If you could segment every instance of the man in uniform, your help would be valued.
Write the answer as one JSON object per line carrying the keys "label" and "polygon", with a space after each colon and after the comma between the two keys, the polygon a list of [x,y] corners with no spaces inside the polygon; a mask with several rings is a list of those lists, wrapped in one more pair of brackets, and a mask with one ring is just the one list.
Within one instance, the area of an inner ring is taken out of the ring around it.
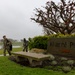
{"label": "man in uniform", "polygon": [[4,46],[3,44],[4,52],[4,56],[6,56],[6,50],[10,56],[11,54],[10,46],[12,45],[11,41],[7,39],[5,35],[3,37],[4,40],[3,41]]}
{"label": "man in uniform", "polygon": [[23,42],[23,51],[24,51],[28,52],[28,42],[24,37]]}

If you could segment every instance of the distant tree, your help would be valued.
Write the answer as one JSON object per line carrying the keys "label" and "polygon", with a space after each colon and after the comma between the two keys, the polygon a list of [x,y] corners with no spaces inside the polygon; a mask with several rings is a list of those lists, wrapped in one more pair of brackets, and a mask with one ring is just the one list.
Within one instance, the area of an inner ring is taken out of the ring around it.
{"label": "distant tree", "polygon": [[65,0],[60,0],[60,3],[56,4],[55,2],[51,1],[49,1],[47,2],[45,7],[42,7],[45,9],[36,8],[36,10],[35,17],[31,18],[33,20],[37,23],[38,23],[44,28],[45,34],[46,32],[49,36],[49,34],[58,33],[66,34],[70,34],[75,32],[75,4],[74,0],[72,0],[74,1],[70,0],[68,2]]}

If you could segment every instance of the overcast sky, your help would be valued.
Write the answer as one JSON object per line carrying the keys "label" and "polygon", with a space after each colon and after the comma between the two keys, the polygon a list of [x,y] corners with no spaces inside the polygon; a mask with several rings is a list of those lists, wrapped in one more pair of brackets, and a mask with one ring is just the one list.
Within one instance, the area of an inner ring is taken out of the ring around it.
{"label": "overcast sky", "polygon": [[[43,35],[43,31],[42,27],[35,23],[36,22],[31,21],[31,19],[30,19],[34,14],[33,13],[35,8],[40,8],[41,6],[45,6],[45,3],[50,0],[0,0],[0,39],[2,39],[2,36],[5,35],[9,38],[15,39],[19,40],[25,37],[26,38],[32,37],[40,35]],[[60,0],[54,0],[56,2]]]}

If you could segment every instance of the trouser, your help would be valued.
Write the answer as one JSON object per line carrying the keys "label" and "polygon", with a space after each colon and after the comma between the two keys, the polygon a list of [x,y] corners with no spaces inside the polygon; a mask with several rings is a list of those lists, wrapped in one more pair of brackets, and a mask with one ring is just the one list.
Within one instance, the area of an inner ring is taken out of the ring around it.
{"label": "trouser", "polygon": [[23,48],[23,52],[24,51],[28,52],[28,46],[26,46]]}
{"label": "trouser", "polygon": [[7,48],[4,48],[4,56],[6,56],[6,50],[10,56],[11,54],[11,52],[9,47],[5,47]]}

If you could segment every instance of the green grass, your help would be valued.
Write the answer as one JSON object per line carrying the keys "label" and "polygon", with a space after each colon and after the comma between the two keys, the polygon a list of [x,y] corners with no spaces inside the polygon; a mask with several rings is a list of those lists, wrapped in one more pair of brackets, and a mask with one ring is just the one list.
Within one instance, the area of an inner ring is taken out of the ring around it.
{"label": "green grass", "polygon": [[[12,42],[12,45],[17,46],[22,46],[23,44],[23,42]],[[0,45],[3,45],[3,42],[0,42]]]}
{"label": "green grass", "polygon": [[[13,47],[12,52],[15,52],[22,51],[22,47],[18,48],[14,48]],[[3,49],[0,49],[0,54],[3,54]]]}
{"label": "green grass", "polygon": [[53,71],[48,69],[40,68],[34,68],[22,66],[14,62],[9,60],[8,57],[6,57],[2,56],[1,58],[0,56],[0,75],[75,75],[75,70],[73,70],[70,72],[66,74],[61,71]]}
{"label": "green grass", "polygon": [[22,46],[23,44],[23,42],[12,42],[12,45],[17,46]]}
{"label": "green grass", "polygon": [[14,48],[13,47],[12,52],[22,51],[23,48],[21,47],[19,48]]}

